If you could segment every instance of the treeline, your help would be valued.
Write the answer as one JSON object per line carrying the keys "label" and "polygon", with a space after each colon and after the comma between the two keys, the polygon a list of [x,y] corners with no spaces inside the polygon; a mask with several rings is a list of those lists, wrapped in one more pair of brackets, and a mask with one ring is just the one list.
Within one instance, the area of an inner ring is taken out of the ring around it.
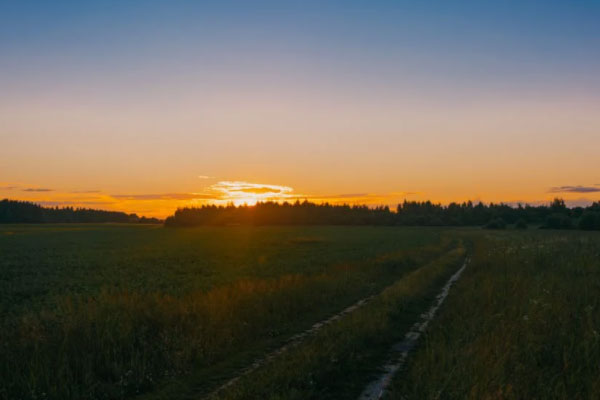
{"label": "treeline", "polygon": [[[503,229],[507,227],[524,228],[531,226],[550,229],[567,229],[600,230],[600,202],[596,202],[589,206],[568,208],[562,199],[555,199],[550,204],[536,206],[519,204],[515,207],[505,204],[488,204],[467,202],[444,205],[429,202],[404,201],[393,210],[386,206],[370,207],[363,205],[346,205],[318,204],[309,202],[281,203],[269,202],[259,203],[254,206],[214,205],[179,209],[164,221],[166,226],[182,227],[208,225],[355,225],[450,226],[481,226],[491,229]],[[4,199],[0,201],[0,223],[161,223],[160,219],[141,217],[123,212],[67,207],[45,207],[29,202]]]}
{"label": "treeline", "polygon": [[319,204],[308,202],[283,203],[267,202],[250,206],[244,205],[240,206],[228,205],[224,206],[206,205],[199,207],[181,208],[165,220],[165,226],[184,227],[206,225],[382,225],[429,226],[482,226],[492,229],[501,229],[511,226],[518,228],[526,228],[532,224],[542,228],[557,229],[579,228],[589,230],[600,230],[600,203],[597,202],[586,208],[580,207],[568,208],[562,199],[555,199],[551,204],[537,206],[527,205],[488,204],[467,202],[444,205],[429,202],[405,201],[397,206],[395,212],[386,206],[371,208],[364,205],[356,206],[345,205]]}
{"label": "treeline", "polygon": [[140,217],[135,214],[128,214],[123,212],[99,210],[83,208],[63,207],[44,207],[31,202],[5,199],[0,201],[0,223],[105,223],[109,222],[114,223],[159,223],[163,221],[155,218]]}

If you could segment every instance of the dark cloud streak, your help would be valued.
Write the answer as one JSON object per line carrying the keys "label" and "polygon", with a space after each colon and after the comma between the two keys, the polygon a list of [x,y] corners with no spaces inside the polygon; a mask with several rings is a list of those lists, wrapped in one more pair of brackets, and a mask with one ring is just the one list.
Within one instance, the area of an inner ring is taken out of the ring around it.
{"label": "dark cloud streak", "polygon": [[549,193],[587,193],[600,192],[600,188],[597,183],[595,186],[583,186],[579,185],[571,186],[564,186],[554,187],[550,188]]}
{"label": "dark cloud streak", "polygon": [[93,206],[97,205],[102,206],[109,206],[115,203],[108,201],[35,201],[35,203],[44,206],[48,207],[63,206],[81,206],[79,205]]}
{"label": "dark cloud streak", "polygon": [[53,189],[45,188],[24,188],[26,189],[22,189],[22,191],[27,192],[49,192],[53,191]]}
{"label": "dark cloud streak", "polygon": [[117,199],[128,200],[195,200],[193,199],[207,200],[218,199],[218,197],[213,195],[206,194],[184,193],[165,193],[161,194],[114,194],[110,196]]}

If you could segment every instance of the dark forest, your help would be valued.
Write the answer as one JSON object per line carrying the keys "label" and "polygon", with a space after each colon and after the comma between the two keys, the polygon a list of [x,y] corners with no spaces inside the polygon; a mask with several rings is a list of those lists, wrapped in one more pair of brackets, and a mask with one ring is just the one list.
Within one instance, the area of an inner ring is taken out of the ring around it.
{"label": "dark forest", "polygon": [[259,203],[254,206],[226,206],[206,205],[199,207],[178,209],[173,216],[167,217],[164,225],[178,227],[208,225],[331,225],[438,226],[482,226],[492,229],[501,229],[512,226],[518,229],[525,229],[530,226],[553,229],[565,229],[578,228],[588,230],[600,230],[600,203],[596,202],[585,208],[581,207],[569,208],[562,199],[555,199],[550,204],[537,206],[527,205],[488,204],[467,202],[446,205],[436,204],[429,201],[422,202],[406,201],[400,204],[393,210],[386,206],[371,208],[364,205],[359,206],[322,204],[308,202],[282,203],[269,202]]}
{"label": "dark forest", "polygon": [[128,214],[123,212],[99,210],[84,208],[62,207],[43,207],[37,204],[29,202],[4,199],[0,201],[0,223],[110,223],[161,223],[159,219],[154,218],[140,217],[135,214]]}

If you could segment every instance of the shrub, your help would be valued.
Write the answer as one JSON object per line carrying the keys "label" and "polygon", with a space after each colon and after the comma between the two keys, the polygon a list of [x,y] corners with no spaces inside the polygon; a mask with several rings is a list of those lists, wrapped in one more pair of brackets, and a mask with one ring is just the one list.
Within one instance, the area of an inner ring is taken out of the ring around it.
{"label": "shrub", "polygon": [[543,228],[548,229],[568,229],[572,228],[572,220],[567,215],[561,214],[556,213],[552,214],[546,218]]}
{"label": "shrub", "polygon": [[489,229],[504,229],[506,228],[506,224],[504,220],[500,218],[496,218],[491,220],[484,226],[484,228]]}
{"label": "shrub", "polygon": [[527,222],[523,219],[519,219],[515,224],[515,229],[527,229],[528,227]]}
{"label": "shrub", "polygon": [[583,230],[600,230],[600,213],[596,212],[586,211],[582,216],[579,222],[579,228]]}

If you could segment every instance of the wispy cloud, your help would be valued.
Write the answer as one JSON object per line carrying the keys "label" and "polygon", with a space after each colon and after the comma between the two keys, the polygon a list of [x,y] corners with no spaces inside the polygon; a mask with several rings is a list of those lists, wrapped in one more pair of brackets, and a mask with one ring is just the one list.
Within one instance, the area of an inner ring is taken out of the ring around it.
{"label": "wispy cloud", "polygon": [[593,186],[583,186],[579,185],[571,186],[565,186],[553,187],[549,189],[549,193],[587,193],[600,192],[600,185],[597,184]]}
{"label": "wispy cloud", "polygon": [[336,199],[345,199],[352,198],[367,197],[371,195],[368,193],[353,193],[351,194],[338,194],[326,196],[321,196],[321,198]]}
{"label": "wispy cloud", "polygon": [[53,189],[45,188],[24,188],[26,189],[22,189],[22,191],[27,192],[49,192],[53,191]]}
{"label": "wispy cloud", "polygon": [[219,203],[232,202],[237,205],[244,204],[252,205],[258,202],[271,201],[281,202],[286,201],[307,200],[319,203],[327,202],[335,204],[358,204],[379,205],[392,204],[400,198],[419,193],[415,192],[397,192],[380,194],[368,193],[354,193],[328,194],[324,195],[295,193],[292,187],[279,185],[255,183],[243,181],[221,181],[209,186],[206,190],[209,193],[214,193],[217,198],[215,202]]}
{"label": "wispy cloud", "polygon": [[114,203],[110,201],[83,201],[79,200],[75,201],[64,200],[62,201],[36,201],[34,202],[43,206],[53,207],[58,206],[89,206],[87,207],[104,206],[102,207],[113,205]]}
{"label": "wispy cloud", "polygon": [[[223,204],[232,203],[236,205],[253,205],[257,203],[270,201],[279,202],[291,202],[308,200],[317,203],[344,204],[366,204],[370,206],[379,205],[392,205],[400,199],[413,194],[419,194],[415,192],[367,193],[369,192],[317,194],[298,193],[290,186],[230,180],[224,181],[210,182],[197,192],[119,193],[111,194],[95,189],[77,189],[66,191],[39,186],[34,183],[0,182],[0,190],[17,190],[23,192],[22,197],[46,206],[76,206],[116,210],[163,217],[170,214],[178,207],[205,204]],[[208,175],[199,175],[198,179],[216,179]]]}
{"label": "wispy cloud", "polygon": [[210,186],[208,189],[226,194],[246,194],[250,193],[261,194],[271,194],[275,195],[290,194],[293,190],[291,187],[268,184],[263,184],[240,181],[220,181]]}
{"label": "wispy cloud", "polygon": [[161,194],[114,194],[110,196],[117,199],[128,200],[196,200],[194,199],[203,200],[217,199],[219,198],[211,194],[197,193],[165,193]]}
{"label": "wispy cloud", "polygon": [[411,191],[404,191],[402,192],[393,192],[389,194],[392,196],[397,196],[401,197],[406,196],[418,195],[422,194],[421,192]]}

